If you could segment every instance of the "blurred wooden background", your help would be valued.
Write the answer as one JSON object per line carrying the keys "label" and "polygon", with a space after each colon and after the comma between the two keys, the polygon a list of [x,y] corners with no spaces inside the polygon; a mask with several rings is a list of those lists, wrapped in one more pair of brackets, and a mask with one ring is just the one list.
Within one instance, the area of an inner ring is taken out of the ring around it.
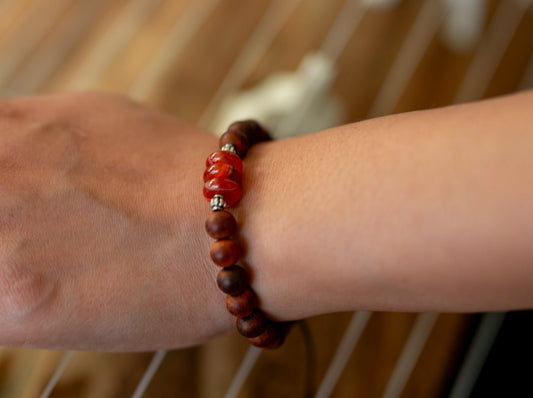
{"label": "blurred wooden background", "polygon": [[[122,93],[167,111],[192,123],[197,123],[257,28],[280,25],[262,52],[258,46],[247,50],[241,88],[252,86],[274,72],[295,70],[305,54],[319,49],[345,5],[345,0],[253,0],[115,0],[0,0],[0,96],[8,96],[67,90],[101,90]],[[452,104],[474,64],[480,65],[471,79],[482,78],[480,93],[473,87],[460,100],[499,95],[533,86],[533,10],[522,10],[524,2],[509,0],[489,0],[483,38],[463,52],[454,52],[442,42],[439,32],[431,36],[412,77],[405,79],[406,87],[385,113],[405,111]],[[391,9],[368,9],[338,58],[334,91],[346,105],[348,122],[365,119],[415,23],[422,6],[435,0],[404,0]],[[222,397],[247,348],[246,342],[236,336],[229,336],[204,346],[168,353],[146,392],[145,397]],[[414,314],[374,313],[332,393],[333,397],[381,397],[416,318]],[[151,354],[119,354],[75,352],[51,397],[128,397],[133,392],[151,358]],[[433,397],[445,395],[461,359],[472,317],[453,314],[439,315],[403,392],[402,397]],[[263,353],[240,393],[239,397],[299,397],[303,389],[305,354],[301,334],[294,329],[282,350]],[[52,351],[0,348],[0,397],[39,397],[64,353]],[[317,381],[323,377],[352,314],[334,314],[310,320],[317,357]],[[431,14],[425,28],[429,33],[442,18],[442,11]],[[501,60],[491,58],[508,30],[509,42],[505,41]],[[502,14],[504,23],[494,32],[491,27]]]}

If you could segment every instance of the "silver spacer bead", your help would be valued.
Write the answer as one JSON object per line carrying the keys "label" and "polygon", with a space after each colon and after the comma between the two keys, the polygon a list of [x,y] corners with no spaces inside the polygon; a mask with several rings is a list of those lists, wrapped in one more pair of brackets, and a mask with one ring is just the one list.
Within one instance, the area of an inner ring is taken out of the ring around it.
{"label": "silver spacer bead", "polygon": [[227,143],[221,147],[222,152],[223,151],[225,151],[230,152],[236,154],[236,149],[233,144]]}
{"label": "silver spacer bead", "polygon": [[224,210],[226,206],[226,203],[222,195],[216,194],[210,201],[210,206],[212,210],[213,211],[217,211]]}

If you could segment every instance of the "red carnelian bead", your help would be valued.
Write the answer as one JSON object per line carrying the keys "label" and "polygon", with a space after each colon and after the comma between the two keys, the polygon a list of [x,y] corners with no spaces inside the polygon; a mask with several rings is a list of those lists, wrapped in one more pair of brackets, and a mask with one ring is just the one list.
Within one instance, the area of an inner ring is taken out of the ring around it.
{"label": "red carnelian bead", "polygon": [[247,288],[240,294],[235,296],[228,295],[225,300],[226,306],[229,312],[233,315],[239,317],[244,317],[250,315],[257,307],[257,299],[254,293],[251,289]]}
{"label": "red carnelian bead", "polygon": [[236,182],[241,186],[242,180],[242,175],[232,166],[228,164],[222,163],[216,163],[206,169],[203,176],[204,182],[208,181],[215,178],[230,179]]}
{"label": "red carnelian bead", "polygon": [[236,129],[229,129],[220,137],[219,142],[220,147],[226,144],[230,144],[233,145],[239,157],[244,158],[250,146],[248,138],[245,133]]}
{"label": "red carnelian bead", "polygon": [[245,317],[238,317],[236,323],[237,329],[241,335],[245,337],[250,338],[258,336],[264,332],[267,326],[268,322],[261,311],[258,308],[249,315]]}
{"label": "red carnelian bead", "polygon": [[242,195],[242,191],[240,185],[236,182],[232,180],[228,179],[215,178],[210,180],[204,184],[203,192],[204,196],[208,201],[212,199],[216,194],[222,195],[225,201],[227,207],[231,207],[238,203]]}
{"label": "red carnelian bead", "polygon": [[228,267],[224,268],[218,273],[217,278],[217,284],[221,291],[232,296],[236,296],[241,294],[247,288],[248,284],[248,275],[246,271],[241,266],[233,265]]}
{"label": "red carnelian bead", "polygon": [[239,258],[241,254],[241,250],[240,246],[236,241],[228,239],[224,239],[214,242],[211,246],[210,251],[210,255],[214,263],[222,267],[228,267],[234,264]]}
{"label": "red carnelian bead", "polygon": [[215,211],[210,214],[207,218],[205,224],[206,231],[211,238],[220,239],[227,238],[231,236],[236,232],[237,228],[237,224],[235,219],[232,214],[224,210],[220,211]]}
{"label": "red carnelian bead", "polygon": [[208,168],[214,164],[218,163],[222,163],[230,165],[234,167],[238,172],[242,174],[243,167],[241,158],[237,155],[233,153],[225,151],[220,150],[212,153],[209,155],[206,161],[206,166]]}
{"label": "red carnelian bead", "polygon": [[261,348],[268,348],[273,349],[279,347],[283,343],[286,334],[282,327],[276,323],[268,322],[264,332],[257,336],[252,338],[247,338],[251,344]]}

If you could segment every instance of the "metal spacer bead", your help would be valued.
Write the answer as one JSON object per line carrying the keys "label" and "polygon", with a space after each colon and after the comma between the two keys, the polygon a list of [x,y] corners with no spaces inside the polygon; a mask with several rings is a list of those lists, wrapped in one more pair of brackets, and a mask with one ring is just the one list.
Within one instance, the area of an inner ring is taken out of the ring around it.
{"label": "metal spacer bead", "polygon": [[226,205],[226,203],[222,195],[216,194],[210,201],[210,206],[213,212],[214,211],[220,211],[225,209]]}
{"label": "metal spacer bead", "polygon": [[230,152],[236,154],[237,154],[235,146],[229,143],[225,143],[221,148],[222,151],[225,151]]}

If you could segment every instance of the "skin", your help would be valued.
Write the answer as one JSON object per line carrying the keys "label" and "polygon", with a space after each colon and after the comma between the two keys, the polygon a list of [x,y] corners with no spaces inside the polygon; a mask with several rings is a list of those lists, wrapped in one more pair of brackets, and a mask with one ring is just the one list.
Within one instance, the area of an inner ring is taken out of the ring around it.
{"label": "skin", "polygon": [[403,311],[469,312],[533,308],[533,132],[532,127],[533,91],[520,94],[476,103],[379,118],[256,148],[250,155],[252,165],[247,167],[250,187],[243,202],[250,209],[242,230],[249,245],[250,261],[256,271],[257,290],[264,308],[289,319],[297,319],[321,313],[359,309]]}
{"label": "skin", "polygon": [[[232,211],[241,224],[240,235],[246,251],[241,262],[248,267],[262,307],[273,319],[292,320],[328,312],[363,309],[414,311],[472,311],[529,308],[533,305],[533,155],[532,118],[533,92],[478,103],[375,119],[293,139],[253,146],[246,158],[242,201]],[[101,94],[62,94],[0,101],[0,345],[123,351],[193,346],[234,329],[234,319],[227,313],[215,282],[217,270],[207,256],[210,243],[202,224],[210,209],[201,194],[201,180],[206,156],[217,148],[217,139],[169,116],[116,96]]]}
{"label": "skin", "polygon": [[200,194],[204,157],[216,146],[216,139],[157,111],[142,107],[121,97],[98,94],[79,95],[60,95],[15,99],[1,103],[0,188],[0,237],[1,241],[0,294],[0,342],[5,345],[112,350],[142,350],[165,346],[182,346],[195,344],[231,329],[231,317],[223,311],[215,283],[216,271],[205,256],[209,244],[201,227],[209,208]]}

